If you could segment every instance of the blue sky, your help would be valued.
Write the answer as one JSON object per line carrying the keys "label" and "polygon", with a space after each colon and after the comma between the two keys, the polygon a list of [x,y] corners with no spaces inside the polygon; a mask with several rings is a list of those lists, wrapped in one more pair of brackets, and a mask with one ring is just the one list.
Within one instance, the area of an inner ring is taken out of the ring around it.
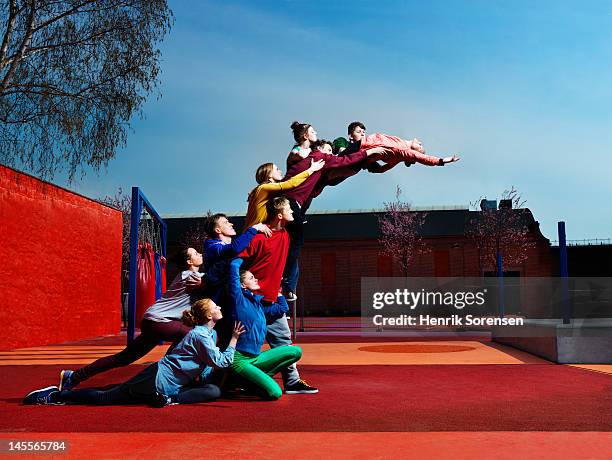
{"label": "blue sky", "polygon": [[208,211],[245,212],[247,192],[253,187],[256,166],[270,160],[284,168],[285,157],[293,142],[289,125],[294,120],[311,122],[323,138],[343,136],[348,122],[361,119],[369,130],[422,139],[429,154],[460,154],[461,162],[443,167],[400,166],[383,175],[363,173],[325,192],[313,202],[312,209],[376,208],[393,199],[396,185],[402,186],[404,198],[418,206],[470,204],[482,196],[492,198],[514,185],[527,201],[547,238],[556,239],[556,221],[566,220],[569,239],[612,237],[612,179],[612,137],[610,109],[612,102],[612,4],[605,1],[396,1],[170,1],[176,23],[162,46],[161,98],[147,101],[144,120],[135,120],[127,145],[100,175],[90,174],[70,188],[94,198],[139,185],[161,214],[196,214]]}

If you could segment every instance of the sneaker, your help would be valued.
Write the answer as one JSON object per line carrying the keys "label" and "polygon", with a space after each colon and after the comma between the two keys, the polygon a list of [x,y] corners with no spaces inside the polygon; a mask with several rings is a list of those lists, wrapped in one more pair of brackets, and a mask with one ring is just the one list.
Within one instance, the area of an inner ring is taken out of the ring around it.
{"label": "sneaker", "polygon": [[294,384],[290,385],[286,385],[284,389],[285,394],[312,394],[320,392],[317,388],[311,386],[304,380],[300,379]]}
{"label": "sneaker", "polygon": [[45,388],[31,392],[24,398],[23,403],[25,405],[63,405],[63,402],[56,401],[52,398],[55,393],[59,394],[59,389],[55,386],[52,386]]}
{"label": "sneaker", "polygon": [[153,396],[151,397],[150,406],[157,408],[161,408],[172,405],[176,405],[179,403],[172,397],[158,392]]}
{"label": "sneaker", "polygon": [[72,390],[77,384],[74,378],[74,371],[70,370],[61,370],[60,376],[59,391],[65,391]]}
{"label": "sneaker", "polygon": [[296,301],[298,297],[297,296],[293,291],[289,290],[288,290],[284,292],[284,296],[287,302],[292,302]]}

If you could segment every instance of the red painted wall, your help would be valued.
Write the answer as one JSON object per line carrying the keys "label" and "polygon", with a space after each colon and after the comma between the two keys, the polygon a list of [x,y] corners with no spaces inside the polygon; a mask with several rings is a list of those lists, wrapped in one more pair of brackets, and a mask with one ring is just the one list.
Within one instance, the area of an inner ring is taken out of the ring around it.
{"label": "red painted wall", "polygon": [[2,330],[0,349],[8,349],[58,343],[119,332],[121,324],[120,284],[122,223],[120,212],[79,195],[0,165],[0,326]]}

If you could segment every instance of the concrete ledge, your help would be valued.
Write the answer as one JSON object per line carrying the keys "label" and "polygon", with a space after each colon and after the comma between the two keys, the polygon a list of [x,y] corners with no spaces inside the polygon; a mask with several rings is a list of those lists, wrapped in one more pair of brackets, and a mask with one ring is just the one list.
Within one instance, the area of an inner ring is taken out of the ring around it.
{"label": "concrete ledge", "polygon": [[569,324],[563,324],[561,319],[525,320],[524,326],[520,327],[497,326],[492,328],[492,340],[536,355],[560,364],[612,364],[612,319],[608,318],[599,319],[584,319],[574,320]]}

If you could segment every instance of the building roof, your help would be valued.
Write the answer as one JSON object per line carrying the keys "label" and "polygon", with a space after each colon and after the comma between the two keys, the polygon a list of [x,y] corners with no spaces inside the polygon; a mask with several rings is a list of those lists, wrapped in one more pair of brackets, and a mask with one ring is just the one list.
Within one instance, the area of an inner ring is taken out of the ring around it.
{"label": "building roof", "polygon": [[[383,213],[379,208],[374,210],[340,210],[333,212],[320,212],[314,211],[306,215],[305,240],[344,240],[377,239],[381,237],[378,220]],[[478,217],[480,211],[471,211],[462,207],[456,209],[436,209],[424,211],[417,208],[414,212],[426,213],[425,221],[419,235],[427,238],[440,237],[465,236],[469,222],[473,219]],[[206,216],[180,217],[162,216],[168,227],[168,244],[177,244],[188,231],[196,229],[198,224],[203,225]],[[528,210],[524,215],[526,226],[540,238],[544,238],[539,229],[539,225],[533,217],[532,212]],[[244,224],[245,215],[227,215],[239,234]]]}

